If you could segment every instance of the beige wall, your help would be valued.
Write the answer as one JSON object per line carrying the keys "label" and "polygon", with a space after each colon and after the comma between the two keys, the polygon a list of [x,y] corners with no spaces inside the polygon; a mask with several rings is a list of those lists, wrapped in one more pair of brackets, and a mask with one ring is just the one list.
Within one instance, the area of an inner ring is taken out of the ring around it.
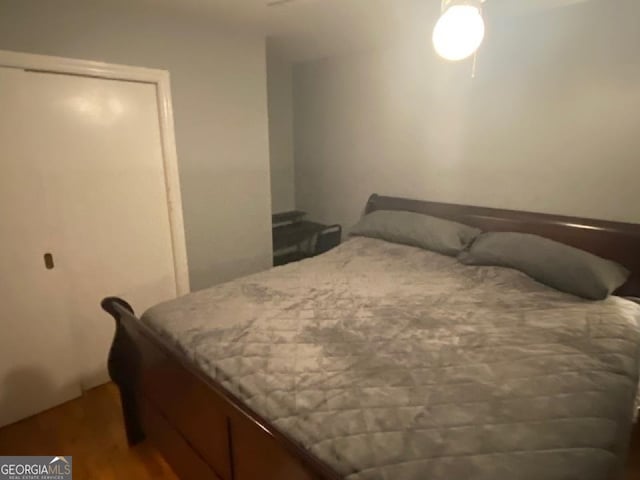
{"label": "beige wall", "polygon": [[443,201],[640,222],[640,56],[637,49],[640,44],[640,2],[633,0],[595,2],[527,17],[490,20],[487,39],[479,57],[477,79],[470,79],[470,64],[454,65],[434,58],[427,29],[386,50],[300,64],[294,70],[296,200],[298,208],[306,210],[317,220],[350,226],[357,220],[370,192]]}
{"label": "beige wall", "polygon": [[276,213],[295,209],[293,134],[292,64],[268,47],[267,64],[267,74],[269,125],[272,211]]}
{"label": "beige wall", "polygon": [[265,50],[264,39],[249,35],[225,31],[205,19],[152,8],[146,9],[121,0],[77,1],[0,0],[0,49],[56,55],[166,69],[170,71],[171,77],[186,234],[192,288],[197,289],[244,274],[269,267],[271,263],[270,207]]}

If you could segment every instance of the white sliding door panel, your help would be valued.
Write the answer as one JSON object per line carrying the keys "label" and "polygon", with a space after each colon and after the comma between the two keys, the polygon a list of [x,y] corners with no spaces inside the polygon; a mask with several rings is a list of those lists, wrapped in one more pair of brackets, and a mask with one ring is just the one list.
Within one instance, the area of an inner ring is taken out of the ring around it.
{"label": "white sliding door panel", "polygon": [[[0,427],[80,395],[82,390],[107,381],[106,360],[115,329],[112,319],[100,309],[101,298],[111,295],[122,296],[140,313],[153,304],[176,297],[177,287],[156,84],[0,68],[0,300],[2,304],[0,323]],[[50,252],[52,263],[44,264],[46,254]]]}
{"label": "white sliding door panel", "polygon": [[152,84],[33,72],[30,78],[31,100],[38,110],[31,120],[31,127],[47,159],[44,169],[47,192],[56,208],[55,217],[60,224],[62,241],[53,252],[57,266],[64,271],[69,294],[68,301],[77,337],[84,389],[107,381],[106,361],[115,326],[99,307],[100,300],[106,295],[118,295],[128,300],[139,313],[156,303],[176,297],[176,285],[156,89]]}
{"label": "white sliding door panel", "polygon": [[0,68],[0,330],[0,427],[80,395],[74,351],[71,317],[66,304],[66,284],[63,272],[57,268],[46,270],[43,255],[52,252],[61,239],[59,224],[54,219],[55,209],[48,203],[44,187],[47,181],[43,166],[48,154],[31,134],[31,123],[34,112],[28,83],[29,75],[21,70]]}

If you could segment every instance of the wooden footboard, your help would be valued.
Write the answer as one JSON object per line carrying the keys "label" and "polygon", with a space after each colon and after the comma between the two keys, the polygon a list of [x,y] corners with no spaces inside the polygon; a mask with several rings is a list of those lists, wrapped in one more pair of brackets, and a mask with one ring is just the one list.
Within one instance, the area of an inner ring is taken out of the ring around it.
{"label": "wooden footboard", "polygon": [[209,479],[224,480],[288,480],[339,479],[339,475],[280,432],[218,384],[207,377],[154,331],[139,321],[128,302],[115,297],[102,300],[102,308],[116,320],[116,330],[108,361],[110,377],[119,387],[122,403],[124,423],[129,443],[135,444],[146,438],[153,442],[181,478],[203,480]]}

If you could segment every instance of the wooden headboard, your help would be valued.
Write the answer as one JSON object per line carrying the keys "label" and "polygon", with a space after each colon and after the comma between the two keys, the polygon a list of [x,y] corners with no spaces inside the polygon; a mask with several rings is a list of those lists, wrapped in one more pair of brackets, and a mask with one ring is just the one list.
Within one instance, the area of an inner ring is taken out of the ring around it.
{"label": "wooden headboard", "polygon": [[416,212],[452,220],[479,228],[485,231],[509,231],[536,234],[587,251],[604,258],[610,259],[628,268],[632,273],[628,282],[617,291],[616,295],[640,297],[640,224],[633,224],[528,212],[442,203],[383,196],[372,194],[367,203],[365,213],[369,213],[378,210],[398,210]]}

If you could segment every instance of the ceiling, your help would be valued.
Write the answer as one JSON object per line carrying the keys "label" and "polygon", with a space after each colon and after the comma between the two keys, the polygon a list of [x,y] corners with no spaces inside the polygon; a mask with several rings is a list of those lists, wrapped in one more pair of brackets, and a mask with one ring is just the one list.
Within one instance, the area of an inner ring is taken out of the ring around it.
{"label": "ceiling", "polygon": [[[188,9],[203,14],[214,16],[217,21],[243,28],[247,28],[269,37],[269,45],[285,57],[298,61],[336,55],[385,43],[391,38],[408,31],[423,33],[427,39],[440,13],[440,0],[284,0],[280,5],[268,6],[273,0],[154,0],[182,9]],[[563,7],[592,0],[487,0],[487,9],[506,15],[526,15],[547,11],[552,8]]]}

